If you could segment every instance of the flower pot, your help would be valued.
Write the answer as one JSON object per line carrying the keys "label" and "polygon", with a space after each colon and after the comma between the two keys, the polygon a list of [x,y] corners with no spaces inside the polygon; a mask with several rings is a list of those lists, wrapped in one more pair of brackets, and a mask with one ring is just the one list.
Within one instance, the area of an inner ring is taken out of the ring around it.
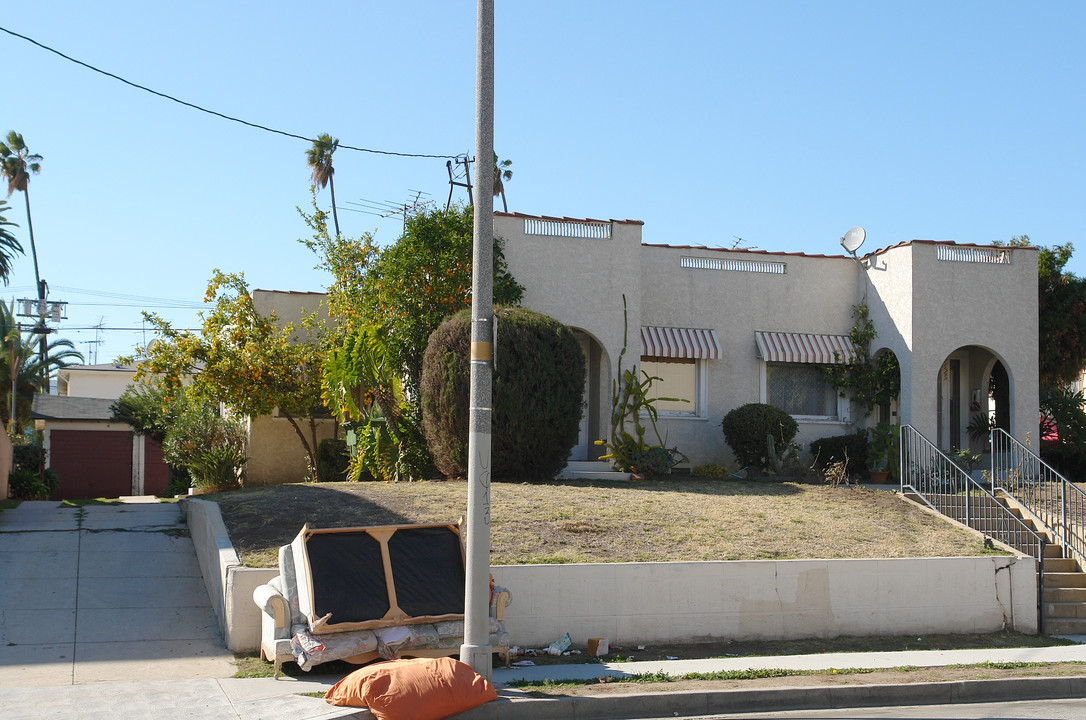
{"label": "flower pot", "polygon": [[873,483],[886,483],[889,475],[889,471],[881,471],[869,470],[868,475],[869,481]]}

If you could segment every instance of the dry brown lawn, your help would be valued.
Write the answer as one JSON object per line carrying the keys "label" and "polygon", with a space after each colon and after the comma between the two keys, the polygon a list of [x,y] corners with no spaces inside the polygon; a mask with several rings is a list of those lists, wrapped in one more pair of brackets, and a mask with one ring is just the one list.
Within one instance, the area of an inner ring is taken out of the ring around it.
{"label": "dry brown lawn", "polygon": [[[950,523],[891,492],[854,487],[837,488],[791,483],[739,482],[708,479],[679,479],[646,482],[556,481],[545,483],[492,483],[490,509],[493,564],[821,558],[869,558],[963,556],[985,554],[980,536]],[[289,542],[306,522],[312,527],[350,527],[410,523],[453,523],[466,514],[466,481],[296,484],[238,490],[203,497],[218,502],[234,545],[246,566],[275,567],[278,546]]]}

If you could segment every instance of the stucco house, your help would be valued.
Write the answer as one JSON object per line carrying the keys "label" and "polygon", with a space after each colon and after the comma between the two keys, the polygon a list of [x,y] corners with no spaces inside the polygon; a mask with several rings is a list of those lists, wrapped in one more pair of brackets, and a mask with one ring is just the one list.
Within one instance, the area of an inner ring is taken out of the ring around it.
{"label": "stucco house", "polygon": [[[575,330],[588,361],[585,414],[573,460],[593,460],[602,450],[591,441],[607,436],[612,385],[623,344],[623,295],[627,301],[629,336],[624,368],[634,362],[663,380],[655,387],[659,395],[684,398],[690,402],[661,404],[659,428],[668,445],[678,447],[694,464],[732,461],[719,424],[728,411],[748,402],[768,402],[789,411],[799,423],[799,443],[850,432],[881,420],[909,424],[942,448],[967,447],[970,416],[988,410],[990,385],[997,421],[1017,439],[1038,428],[1037,249],[913,240],[855,257],[844,255],[834,238],[826,238],[826,249],[840,254],[778,253],[644,242],[641,221],[575,219],[495,213],[494,234],[504,238],[508,269],[525,288],[523,305],[558,319]],[[830,387],[817,367],[847,353],[853,305],[866,300],[877,334],[870,353],[894,352],[901,369],[900,401],[866,417]]]}
{"label": "stucco house", "polygon": [[[494,234],[505,239],[505,257],[511,274],[526,288],[522,304],[571,326],[580,343],[588,368],[580,436],[570,461],[593,461],[605,451],[593,441],[608,436],[612,385],[624,342],[623,296],[626,300],[627,346],[624,368],[635,364],[663,380],[653,384],[657,396],[682,398],[688,402],[658,404],[660,434],[694,464],[734,462],[719,425],[727,411],[749,402],[767,402],[789,411],[799,423],[798,443],[805,448],[815,439],[849,433],[882,421],[909,424],[943,450],[971,446],[967,428],[974,415],[991,411],[999,425],[1021,440],[1038,428],[1038,336],[1037,249],[1030,247],[984,246],[915,239],[851,257],[830,237],[824,243],[830,254],[788,253],[644,242],[642,221],[575,219],[498,212],[494,217]],[[848,356],[853,305],[865,301],[877,333],[870,354],[894,353],[901,369],[900,400],[867,415],[828,385],[819,366]],[[299,480],[306,471],[300,443],[285,419],[274,415],[250,419],[249,484],[270,484]],[[281,322],[298,322],[304,313],[326,313],[323,294],[256,290],[253,299],[262,315],[274,311]],[[332,436],[332,420],[317,420],[319,439]]]}

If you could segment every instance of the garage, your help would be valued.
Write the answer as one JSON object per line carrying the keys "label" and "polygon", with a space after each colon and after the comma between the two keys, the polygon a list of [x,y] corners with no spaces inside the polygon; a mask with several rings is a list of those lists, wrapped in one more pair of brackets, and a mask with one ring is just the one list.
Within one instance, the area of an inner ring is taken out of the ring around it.
{"label": "garage", "polygon": [[58,474],[59,488],[53,499],[79,499],[165,493],[169,475],[160,444],[135,433],[129,425],[112,421],[111,399],[40,395],[34,397],[33,416],[36,424],[43,432],[48,466]]}

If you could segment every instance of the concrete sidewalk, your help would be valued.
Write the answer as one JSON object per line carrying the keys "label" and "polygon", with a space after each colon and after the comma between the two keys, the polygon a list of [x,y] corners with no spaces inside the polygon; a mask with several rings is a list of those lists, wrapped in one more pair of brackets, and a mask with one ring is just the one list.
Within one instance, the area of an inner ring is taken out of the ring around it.
{"label": "concrete sidewalk", "polygon": [[[527,698],[523,693],[500,685],[526,669],[494,670],[500,700],[455,717],[459,720],[558,720],[582,718],[664,718],[791,709],[998,701],[1012,699],[1086,697],[1086,677],[1049,679],[1044,677],[1013,680],[917,684],[690,691],[586,697]],[[134,720],[171,720],[175,718],[199,718],[203,720],[330,720],[340,718],[373,719],[366,709],[335,708],[309,693],[324,693],[339,677],[315,675],[300,678],[216,679],[87,684],[45,688],[41,687],[0,688],[0,703],[10,716],[89,720],[123,718]],[[923,667],[962,663],[1023,661],[1040,662],[1086,661],[1086,645],[1028,649],[888,652],[579,665],[553,665],[527,669],[538,679],[592,678],[605,674],[661,671],[672,675],[751,668],[809,669],[914,666]]]}
{"label": "concrete sidewalk", "polygon": [[235,673],[232,655],[225,650],[188,534],[176,504],[149,502],[134,498],[122,505],[90,505],[73,509],[52,501],[26,502],[0,513],[0,630],[0,687],[85,684],[103,682],[229,677]]}

